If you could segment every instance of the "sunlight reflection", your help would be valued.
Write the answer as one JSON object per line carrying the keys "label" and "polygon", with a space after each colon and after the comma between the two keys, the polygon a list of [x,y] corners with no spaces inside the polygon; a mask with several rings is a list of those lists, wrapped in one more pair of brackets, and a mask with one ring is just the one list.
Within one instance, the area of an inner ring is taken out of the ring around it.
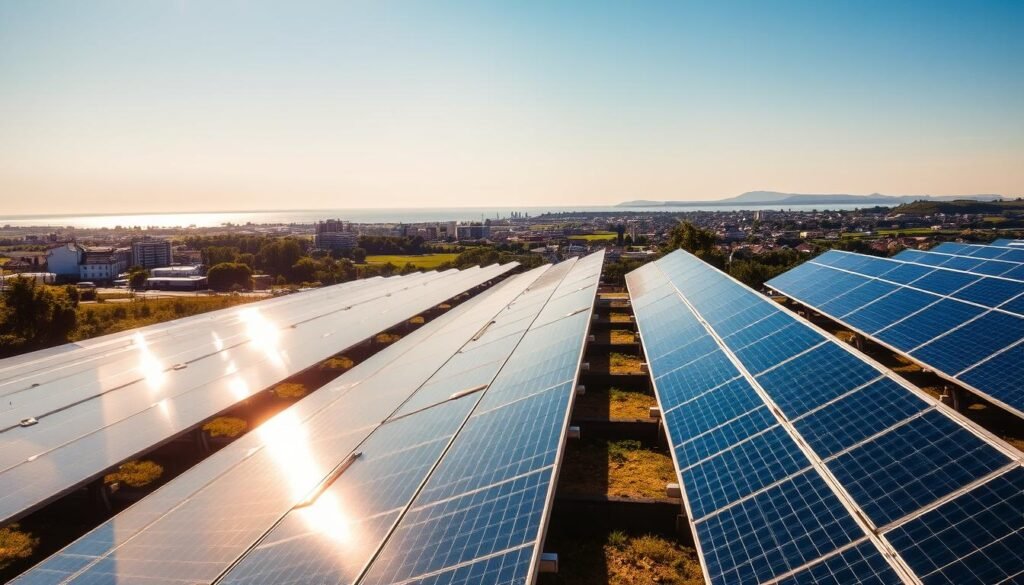
{"label": "sunlight reflection", "polygon": [[165,376],[164,367],[156,357],[149,349],[148,344],[142,333],[136,332],[133,337],[133,343],[138,348],[139,354],[139,364],[137,369],[144,378],[152,389],[159,388],[163,383]]}
{"label": "sunlight reflection", "polygon": [[[287,482],[290,494],[296,503],[302,501],[320,484],[330,470],[322,468],[313,458],[306,429],[294,412],[287,409],[259,427],[258,431],[264,440],[269,453],[278,465]],[[349,540],[352,536],[349,524],[340,501],[334,492],[322,492],[313,504],[296,510],[310,528],[340,542]]]}
{"label": "sunlight reflection", "polygon": [[256,308],[247,308],[240,311],[240,317],[245,324],[248,337],[255,347],[264,353],[278,367],[284,366],[283,361],[278,347],[280,335],[280,330]]}

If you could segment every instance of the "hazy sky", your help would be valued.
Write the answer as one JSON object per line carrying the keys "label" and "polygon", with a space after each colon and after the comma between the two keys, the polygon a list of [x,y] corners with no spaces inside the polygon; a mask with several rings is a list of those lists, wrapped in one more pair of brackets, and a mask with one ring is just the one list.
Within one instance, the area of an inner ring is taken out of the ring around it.
{"label": "hazy sky", "polygon": [[1024,194],[1024,1],[737,2],[542,1],[471,2],[362,0],[321,2],[8,0],[0,3],[0,214],[480,205],[602,204],[631,199],[711,199],[757,189],[803,192]]}

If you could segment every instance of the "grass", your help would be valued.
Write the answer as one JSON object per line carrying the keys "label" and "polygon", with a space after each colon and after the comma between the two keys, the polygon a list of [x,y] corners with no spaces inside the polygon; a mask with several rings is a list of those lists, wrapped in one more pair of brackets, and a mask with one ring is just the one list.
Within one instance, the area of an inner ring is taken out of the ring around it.
{"label": "grass", "polygon": [[574,235],[568,237],[569,240],[582,240],[590,242],[597,241],[613,241],[617,239],[617,234],[614,232],[597,232],[592,234]]}
{"label": "grass", "polygon": [[161,477],[163,473],[163,467],[156,463],[151,461],[141,460],[143,461],[129,461],[119,466],[117,471],[111,473],[104,476],[104,483],[111,484],[116,482],[130,487],[137,488],[143,487],[155,481]]}
{"label": "grass", "polygon": [[630,440],[610,441],[585,439],[569,442],[561,473],[559,488],[563,493],[581,495],[602,495],[632,498],[665,498],[665,485],[674,480],[675,474],[672,460],[668,454],[643,447],[639,441]]}
{"label": "grass", "polygon": [[238,436],[247,430],[248,424],[245,420],[233,417],[218,417],[203,425],[203,430],[207,432],[210,437],[222,437],[233,438]]}
{"label": "grass", "polygon": [[612,312],[609,316],[609,320],[613,323],[632,323],[632,317],[629,313],[616,312]]}
{"label": "grass", "polygon": [[375,342],[381,344],[390,344],[395,342],[402,338],[400,335],[391,333],[380,333],[375,336],[374,339]]}
{"label": "grass", "polygon": [[421,325],[425,323],[425,318],[422,316],[416,316],[409,319],[408,323],[414,325]]}
{"label": "grass", "polygon": [[891,367],[890,369],[894,372],[902,374],[919,372],[923,370],[921,367],[911,360],[898,354],[894,354],[895,358],[901,365]]}
{"label": "grass", "polygon": [[38,545],[40,539],[34,538],[32,534],[21,530],[19,524],[12,524],[6,527],[0,528],[0,569],[4,569],[12,563],[18,560],[29,558],[33,553],[34,548]]}
{"label": "grass", "polygon": [[157,299],[139,299],[125,303],[80,305],[78,311],[78,323],[70,338],[71,342],[198,314],[228,308],[260,299],[254,297],[240,296],[217,296],[215,297],[184,297]]}
{"label": "grass", "polygon": [[271,390],[278,398],[285,399],[295,399],[304,397],[308,392],[306,386],[300,383],[286,382],[277,385]]}
{"label": "grass", "polygon": [[446,262],[453,262],[459,254],[451,253],[442,253],[438,254],[410,255],[371,255],[366,257],[366,263],[381,265],[390,263],[398,267],[402,267],[409,263],[413,264],[416,268],[429,269],[433,269]]}
{"label": "grass", "polygon": [[586,394],[576,400],[573,413],[578,416],[587,418],[634,419],[648,419],[650,407],[656,406],[656,399],[647,393],[624,390],[614,387],[607,390],[603,388],[592,390],[588,388]]}
{"label": "grass", "polygon": [[606,533],[583,534],[560,540],[555,544],[560,558],[559,574],[542,574],[539,581],[540,585],[702,585],[704,581],[700,564],[694,548],[682,545],[676,540],[656,535],[631,535],[621,531],[614,531]]}
{"label": "grass", "polygon": [[321,363],[319,367],[323,370],[348,370],[354,366],[354,361],[346,356],[335,356]]}
{"label": "grass", "polygon": [[613,352],[609,354],[609,372],[612,374],[638,374],[642,373],[641,365],[642,361],[639,357],[620,353]]}
{"label": "grass", "polygon": [[610,418],[634,419],[641,418],[645,419],[649,417],[649,408],[658,405],[654,397],[645,393],[621,390],[612,386],[609,392],[610,398],[609,414]]}
{"label": "grass", "polygon": [[610,342],[613,344],[631,344],[636,342],[634,331],[626,330],[616,329],[611,331],[610,336]]}

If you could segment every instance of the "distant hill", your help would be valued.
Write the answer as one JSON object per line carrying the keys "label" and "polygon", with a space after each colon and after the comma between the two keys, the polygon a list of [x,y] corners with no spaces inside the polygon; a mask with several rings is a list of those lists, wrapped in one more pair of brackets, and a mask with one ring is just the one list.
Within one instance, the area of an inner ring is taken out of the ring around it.
{"label": "distant hill", "polygon": [[1007,199],[999,201],[959,200],[949,201],[917,201],[901,205],[893,209],[890,213],[897,214],[934,215],[938,213],[947,214],[973,214],[986,213],[999,214],[1005,211],[1024,211],[1024,201],[1018,199],[1012,200]]}
{"label": "distant hill", "polygon": [[932,202],[961,200],[980,201],[1003,200],[1004,196],[995,194],[944,195],[940,196],[926,195],[887,195],[875,193],[868,195],[838,194],[798,194],[767,191],[751,191],[726,199],[707,201],[661,201],[637,200],[620,203],[617,207],[662,207],[685,206],[734,206],[747,204],[758,205],[836,205],[893,206],[920,201]]}

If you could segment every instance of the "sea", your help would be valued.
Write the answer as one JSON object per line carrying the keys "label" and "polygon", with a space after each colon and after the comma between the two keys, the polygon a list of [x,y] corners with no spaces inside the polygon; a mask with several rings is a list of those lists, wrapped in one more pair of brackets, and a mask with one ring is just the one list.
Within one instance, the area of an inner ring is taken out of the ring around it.
{"label": "sea", "polygon": [[[767,210],[808,211],[825,209],[820,205],[780,205],[706,206],[688,206],[636,207],[603,206],[489,207],[411,208],[290,210],[117,214],[40,215],[0,216],[0,227],[43,227],[89,229],[138,227],[159,228],[216,227],[225,225],[268,224],[309,224],[326,219],[335,218],[358,223],[413,223],[459,221],[480,221],[485,219],[508,218],[514,212],[535,217],[545,213],[590,212],[666,212],[675,213],[709,211],[743,211]],[[852,205],[829,205],[832,210],[851,210],[862,206]]]}

